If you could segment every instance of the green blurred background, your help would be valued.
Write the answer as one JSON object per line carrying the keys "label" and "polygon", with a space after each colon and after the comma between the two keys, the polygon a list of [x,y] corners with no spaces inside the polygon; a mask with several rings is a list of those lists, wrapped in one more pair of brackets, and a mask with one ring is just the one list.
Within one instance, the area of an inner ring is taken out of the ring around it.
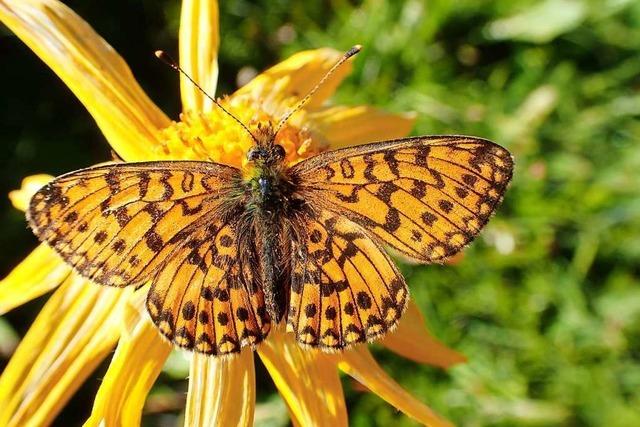
{"label": "green blurred background", "polygon": [[[461,426],[497,425],[639,426],[640,422],[640,154],[640,2],[623,0],[463,1],[334,1],[238,0],[221,3],[220,95],[235,90],[238,75],[259,71],[301,49],[329,46],[343,50],[358,42],[366,47],[356,59],[353,73],[333,99],[340,104],[371,104],[394,112],[415,111],[419,116],[413,134],[460,133],[487,137],[509,148],[516,158],[515,179],[498,214],[457,264],[444,266],[401,266],[434,335],[469,357],[469,364],[446,371],[417,365],[376,347],[374,351],[386,370],[409,391]],[[109,159],[109,148],[93,120],[65,86],[18,39],[0,27],[0,159],[0,195],[18,187],[23,176],[44,172],[58,174]],[[66,1],[125,57],[144,89],[174,119],[180,110],[177,77],[151,55],[158,48],[176,52],[180,2],[161,0],[93,2]],[[174,425],[179,417],[186,388],[184,358],[176,354],[160,378],[148,403],[147,425]],[[3,195],[0,199],[0,272],[3,276],[37,244],[20,214]],[[345,378],[345,388],[352,426],[414,424],[373,394],[365,393]],[[17,338],[23,334],[46,298],[41,298],[8,314],[1,322],[0,365],[4,365]],[[286,410],[265,370],[259,367],[257,425],[288,425]],[[59,425],[77,425],[88,415],[104,364],[59,417]]]}

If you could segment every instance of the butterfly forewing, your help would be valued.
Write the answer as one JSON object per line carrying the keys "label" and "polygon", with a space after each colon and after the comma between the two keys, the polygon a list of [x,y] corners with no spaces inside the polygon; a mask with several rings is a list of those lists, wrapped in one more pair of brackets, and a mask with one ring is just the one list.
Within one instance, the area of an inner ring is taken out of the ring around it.
{"label": "butterfly forewing", "polygon": [[147,300],[147,307],[151,317],[165,336],[181,347],[207,354],[225,355],[238,352],[242,347],[259,343],[267,336],[271,323],[266,313],[263,290],[249,264],[256,264],[248,255],[252,251],[238,238],[237,221],[232,219],[213,218],[211,222],[201,227],[178,248],[171,253],[153,281]]}
{"label": "butterfly forewing", "polygon": [[408,294],[405,282],[388,256],[364,231],[361,227],[348,219],[325,209],[309,208],[293,221],[298,234],[294,239],[290,305],[287,323],[301,343],[328,349],[340,349],[350,345],[374,339],[394,327],[406,306]]}
{"label": "butterfly forewing", "polygon": [[501,200],[512,175],[513,161],[508,151],[489,141],[477,138],[457,136],[434,136],[410,138],[360,146],[321,154],[294,166],[291,171],[291,176],[298,186],[299,195],[310,203],[321,206],[348,217],[388,244],[407,256],[422,262],[440,261],[456,253],[474,238],[490,217]]}
{"label": "butterfly forewing", "polygon": [[227,166],[197,162],[150,162],[146,163],[104,165],[80,170],[57,178],[38,191],[32,199],[27,215],[31,227],[40,239],[47,242],[84,276],[102,284],[113,286],[140,284],[149,279],[150,272],[162,262],[165,254],[196,230],[204,218],[220,215],[221,207],[239,171]]}

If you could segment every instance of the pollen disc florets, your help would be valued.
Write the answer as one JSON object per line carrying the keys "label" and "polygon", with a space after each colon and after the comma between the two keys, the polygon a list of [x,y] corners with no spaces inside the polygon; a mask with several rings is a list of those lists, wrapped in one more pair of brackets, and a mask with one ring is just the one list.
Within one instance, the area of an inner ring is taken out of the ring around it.
{"label": "pollen disc florets", "polygon": [[[209,112],[185,112],[180,115],[180,121],[174,122],[162,131],[164,143],[161,147],[161,157],[174,160],[208,160],[241,168],[247,165],[246,154],[255,143],[241,126],[219,108],[215,107]],[[287,123],[282,128],[276,136],[276,142],[286,150],[286,164],[292,164],[323,151],[326,145],[320,142],[309,130]],[[250,129],[256,136],[258,126],[275,125],[279,118],[267,113],[253,100],[225,98],[219,102]]]}

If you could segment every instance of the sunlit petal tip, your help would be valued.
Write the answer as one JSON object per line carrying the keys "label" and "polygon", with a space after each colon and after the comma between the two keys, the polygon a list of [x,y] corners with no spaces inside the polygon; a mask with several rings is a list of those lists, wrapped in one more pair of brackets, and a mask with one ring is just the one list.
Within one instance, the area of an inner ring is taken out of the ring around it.
{"label": "sunlit petal tip", "polygon": [[238,357],[221,359],[196,353],[192,354],[185,418],[185,426],[207,426],[222,425],[245,426],[252,425],[255,405],[255,376],[253,350],[245,347]]}
{"label": "sunlit petal tip", "polygon": [[[215,96],[218,74],[217,56],[219,45],[219,14],[217,0],[185,0],[182,4],[180,19],[179,41],[180,49],[180,65],[209,95]],[[181,75],[180,83],[183,111],[209,111],[214,104],[192,84],[185,76]]]}
{"label": "sunlit petal tip", "polygon": [[20,189],[11,191],[9,194],[9,198],[13,206],[17,209],[23,211],[27,210],[31,197],[43,186],[53,179],[52,175],[44,174],[38,174],[25,177],[22,181]]}
{"label": "sunlit petal tip", "polygon": [[390,113],[368,106],[361,105],[352,107],[340,106],[327,107],[309,114],[308,119],[313,125],[313,129],[329,142],[331,148],[339,148],[354,145],[404,137],[409,134],[416,120],[416,113]]}
{"label": "sunlit petal tip", "polygon": [[445,368],[458,364],[463,363],[467,360],[465,356],[447,347],[432,336],[427,329],[423,317],[415,303],[411,301],[406,311],[400,321],[396,330],[384,337],[380,343],[396,353],[417,362]]}
{"label": "sunlit petal tip", "polygon": [[0,20],[28,46],[62,79],[89,111],[113,148],[121,157],[128,161],[149,160],[158,157],[159,130],[169,125],[169,120],[146,95],[136,81],[126,63],[105,40],[100,37],[84,20],[61,2],[54,0],[0,0]]}
{"label": "sunlit petal tip", "polygon": [[349,425],[342,386],[336,367],[336,362],[332,357],[319,351],[303,349],[296,341],[291,333],[286,333],[280,330],[276,330],[271,332],[268,340],[259,347],[258,352],[263,362],[286,403],[294,425],[328,425],[337,427]]}
{"label": "sunlit petal tip", "polygon": [[453,426],[450,422],[442,418],[404,389],[389,376],[377,363],[367,348],[363,346],[359,346],[340,355],[335,357],[339,368],[390,404],[410,417],[428,426],[446,427]]}
{"label": "sunlit petal tip", "polygon": [[[312,89],[341,57],[342,52],[329,48],[321,48],[297,53],[260,74],[247,84],[234,93],[231,97],[248,97],[260,101],[269,112],[277,115],[284,113]],[[334,72],[307,103],[305,109],[310,111],[319,107],[333,94],[341,82],[350,73],[352,66],[349,60]]]}

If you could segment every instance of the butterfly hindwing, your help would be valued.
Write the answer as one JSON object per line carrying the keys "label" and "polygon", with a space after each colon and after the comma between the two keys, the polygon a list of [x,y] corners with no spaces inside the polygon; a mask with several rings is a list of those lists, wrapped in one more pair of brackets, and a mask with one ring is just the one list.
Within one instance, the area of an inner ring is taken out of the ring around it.
{"label": "butterfly hindwing", "polygon": [[256,345],[266,337],[272,324],[266,313],[263,291],[257,278],[250,266],[255,261],[242,255],[252,253],[244,246],[246,242],[238,238],[237,221],[224,221],[217,217],[188,238],[173,252],[154,278],[147,300],[147,308],[153,320],[158,326],[163,335],[180,347],[207,354],[220,355],[236,353],[243,347]]}
{"label": "butterfly hindwing", "polygon": [[309,208],[293,221],[296,231],[294,239],[290,303],[287,324],[302,344],[325,349],[340,349],[353,344],[369,341],[383,334],[395,326],[406,306],[408,291],[404,280],[387,254],[367,234],[361,227],[348,219],[327,210]]}
{"label": "butterfly hindwing", "polygon": [[440,261],[456,253],[476,236],[488,220],[500,202],[512,175],[513,164],[511,156],[507,150],[489,141],[473,137],[455,136],[434,136],[410,138],[371,144],[323,153],[293,166],[290,172],[293,179],[297,184],[300,197],[312,203],[346,216],[371,232],[380,239],[410,258],[423,262]]}

